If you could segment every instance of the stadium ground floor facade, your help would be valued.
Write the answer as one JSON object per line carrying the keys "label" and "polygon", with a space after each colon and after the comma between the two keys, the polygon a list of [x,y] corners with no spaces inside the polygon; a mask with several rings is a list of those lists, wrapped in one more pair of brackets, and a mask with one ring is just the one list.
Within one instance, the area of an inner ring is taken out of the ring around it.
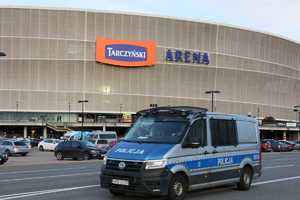
{"label": "stadium ground floor facade", "polygon": [[[24,113],[16,112],[5,112],[0,114],[0,137],[17,138],[60,138],[67,132],[73,130],[94,131],[92,130],[116,131],[119,137],[123,137],[126,133],[132,124],[132,119],[134,118],[134,114],[129,114],[123,115],[123,113],[114,114],[92,113],[83,113],[84,119],[82,124],[82,113],[50,113],[22,112]],[[260,134],[262,139],[295,140],[300,140],[300,129],[297,125],[296,121],[284,121],[276,120],[272,122],[265,123],[263,119],[258,119],[260,126]]]}

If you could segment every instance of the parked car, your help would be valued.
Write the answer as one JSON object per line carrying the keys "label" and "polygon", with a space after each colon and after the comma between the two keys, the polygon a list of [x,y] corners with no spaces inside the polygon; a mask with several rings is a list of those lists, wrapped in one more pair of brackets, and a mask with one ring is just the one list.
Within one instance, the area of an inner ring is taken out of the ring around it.
{"label": "parked car", "polygon": [[32,148],[31,143],[29,139],[21,139],[16,141],[20,141],[23,142],[26,144],[29,149],[31,149]]}
{"label": "parked car", "polygon": [[0,148],[0,165],[1,165],[8,161],[8,156],[7,152],[5,148]]}
{"label": "parked car", "polygon": [[277,152],[281,152],[290,151],[290,149],[288,145],[277,140],[271,139],[265,139],[263,140],[268,141],[270,142],[272,147],[272,151]]}
{"label": "parked car", "polygon": [[65,158],[71,158],[75,160],[87,160],[93,158],[100,158],[100,151],[96,149],[96,146],[90,142],[86,141],[74,141],[70,140],[68,141],[64,141],[59,143],[56,147],[54,151],[54,153],[55,157],[59,160],[63,160]]}
{"label": "parked car", "polygon": [[33,138],[31,138],[30,141],[31,147],[37,147],[39,143],[39,142],[43,141],[41,139]]}
{"label": "parked car", "polygon": [[300,141],[295,141],[295,145],[294,149],[296,150],[300,150]]}
{"label": "parked car", "polygon": [[272,150],[272,146],[270,141],[263,140],[262,139],[261,144],[260,148],[261,146],[261,151],[264,152],[271,152]]}
{"label": "parked car", "polygon": [[4,140],[0,146],[0,147],[4,148],[8,155],[15,155],[19,154],[23,156],[25,156],[29,153],[29,149],[25,142],[21,142],[23,141],[9,140]]}
{"label": "parked car", "polygon": [[289,151],[293,151],[296,145],[293,141],[282,140],[278,140],[281,142],[287,145],[289,150]]}
{"label": "parked car", "polygon": [[105,158],[104,157],[108,151],[113,147],[109,146],[105,146],[98,149],[98,147],[97,150],[99,150],[100,156],[99,154],[99,159]]}
{"label": "parked car", "polygon": [[57,139],[46,139],[42,140],[40,143],[39,141],[38,148],[41,151],[54,151],[55,148],[61,141]]}
{"label": "parked car", "polygon": [[111,147],[115,145],[116,144],[118,140],[117,133],[113,131],[94,131],[93,134],[93,142],[96,146],[99,149],[106,146],[110,146]]}

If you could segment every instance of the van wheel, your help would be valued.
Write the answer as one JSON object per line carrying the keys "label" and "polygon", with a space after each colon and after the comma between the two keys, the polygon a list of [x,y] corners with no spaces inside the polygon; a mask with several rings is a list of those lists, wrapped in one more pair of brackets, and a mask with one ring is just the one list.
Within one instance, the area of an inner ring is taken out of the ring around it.
{"label": "van wheel", "polygon": [[251,186],[253,176],[253,172],[251,168],[247,166],[243,168],[241,172],[240,179],[240,180],[237,184],[237,188],[240,190],[249,190]]}
{"label": "van wheel", "polygon": [[168,195],[168,199],[171,200],[183,200],[186,194],[188,186],[188,183],[185,177],[179,174],[175,174],[171,179],[170,184],[169,182]]}
{"label": "van wheel", "polygon": [[56,155],[57,160],[63,160],[64,159],[63,156],[61,152],[58,152]]}
{"label": "van wheel", "polygon": [[44,151],[44,150],[43,146],[40,146],[39,149],[39,151]]}
{"label": "van wheel", "polygon": [[117,196],[123,195],[123,193],[112,189],[109,190],[112,195]]}

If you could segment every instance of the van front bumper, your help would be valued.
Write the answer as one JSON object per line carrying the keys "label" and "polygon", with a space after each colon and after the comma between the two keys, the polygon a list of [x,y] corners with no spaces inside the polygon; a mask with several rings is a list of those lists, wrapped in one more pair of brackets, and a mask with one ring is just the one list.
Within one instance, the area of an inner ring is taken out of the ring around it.
{"label": "van front bumper", "polygon": [[[116,191],[130,193],[148,194],[153,195],[168,195],[168,185],[172,175],[170,171],[166,169],[144,170],[137,172],[126,171],[118,170],[111,170],[103,168],[101,173],[100,178],[101,187]],[[124,180],[128,181],[129,185],[123,185],[113,184],[113,179]]]}

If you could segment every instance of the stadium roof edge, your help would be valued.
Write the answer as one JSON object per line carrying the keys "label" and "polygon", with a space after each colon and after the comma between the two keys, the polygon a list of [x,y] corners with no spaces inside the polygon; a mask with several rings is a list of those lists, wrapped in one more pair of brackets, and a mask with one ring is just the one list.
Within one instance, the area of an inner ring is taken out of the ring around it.
{"label": "stadium roof edge", "polygon": [[242,26],[223,23],[219,23],[207,20],[199,20],[191,18],[179,17],[163,15],[155,14],[157,13],[143,12],[134,12],[115,10],[105,10],[89,9],[65,7],[54,7],[32,6],[28,6],[6,5],[0,5],[0,8],[6,8],[27,9],[32,9],[51,10],[72,11],[90,12],[97,13],[106,13],[117,14],[132,15],[141,16],[152,17],[177,20],[190,22],[201,23],[209,24],[219,26],[223,26],[231,28],[254,32],[271,36],[285,40],[296,44],[300,46],[300,41],[278,34],[265,31],[262,31]]}

